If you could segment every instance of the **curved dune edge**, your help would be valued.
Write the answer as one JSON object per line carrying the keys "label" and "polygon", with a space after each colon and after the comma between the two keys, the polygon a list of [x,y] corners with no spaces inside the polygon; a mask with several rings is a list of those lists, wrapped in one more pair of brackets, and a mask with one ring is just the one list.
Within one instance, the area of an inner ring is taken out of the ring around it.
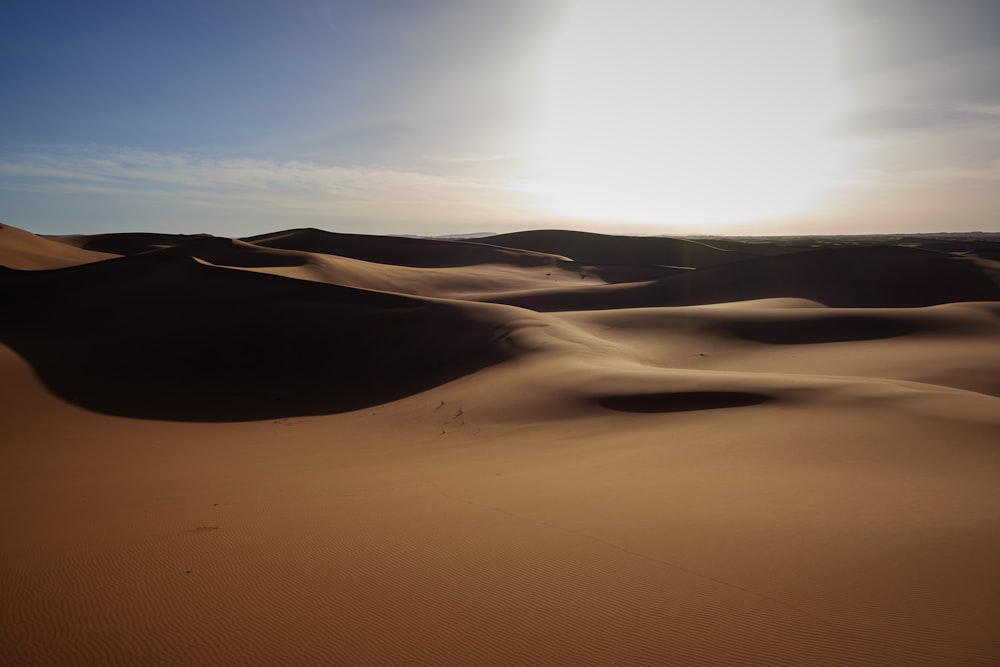
{"label": "curved dune edge", "polygon": [[158,252],[52,272],[25,274],[7,271],[0,274],[0,283],[14,298],[4,306],[12,316],[0,325],[0,339],[24,357],[53,392],[64,399],[97,412],[138,418],[192,421],[238,421],[333,413],[359,409],[402,398],[507,359],[503,338],[507,329],[501,306],[431,302],[408,297],[219,268],[191,258]]}

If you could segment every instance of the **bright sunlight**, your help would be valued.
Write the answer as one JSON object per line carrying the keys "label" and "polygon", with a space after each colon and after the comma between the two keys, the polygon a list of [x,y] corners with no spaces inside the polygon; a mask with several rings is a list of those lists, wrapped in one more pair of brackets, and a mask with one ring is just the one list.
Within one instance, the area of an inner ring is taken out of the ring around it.
{"label": "bright sunlight", "polygon": [[528,186],[546,209],[555,214],[589,220],[681,224],[699,227],[788,216],[815,206],[829,181],[846,161],[846,154],[828,134],[830,122],[844,108],[845,98],[835,78],[836,53],[832,20],[824,13],[822,0],[704,0],[697,2],[580,0],[552,54],[546,115],[538,144],[540,176]]}

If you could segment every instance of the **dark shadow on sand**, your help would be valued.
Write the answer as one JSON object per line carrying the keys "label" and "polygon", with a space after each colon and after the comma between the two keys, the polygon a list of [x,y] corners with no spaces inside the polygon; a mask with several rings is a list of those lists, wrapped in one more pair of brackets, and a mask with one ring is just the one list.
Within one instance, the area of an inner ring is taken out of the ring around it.
{"label": "dark shadow on sand", "polygon": [[171,421],[226,422],[336,413],[373,406],[415,394],[504,360],[504,321],[451,304],[210,266],[170,251],[149,253],[54,271],[18,271],[0,268],[0,339],[25,359],[52,393],[71,403],[104,414]]}
{"label": "dark shadow on sand", "polygon": [[771,399],[768,395],[744,392],[710,391],[694,391],[690,392],[663,392],[600,396],[593,399],[595,403],[611,410],[634,413],[668,413],[718,409],[759,405]]}

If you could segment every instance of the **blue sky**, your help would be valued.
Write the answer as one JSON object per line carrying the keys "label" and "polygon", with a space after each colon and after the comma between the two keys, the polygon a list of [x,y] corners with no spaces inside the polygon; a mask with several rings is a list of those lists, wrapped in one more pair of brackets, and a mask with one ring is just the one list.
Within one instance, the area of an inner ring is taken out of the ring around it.
{"label": "blue sky", "polygon": [[704,0],[698,3],[661,0],[448,0],[80,2],[14,0],[0,9],[0,82],[6,95],[0,110],[0,220],[41,233],[151,230],[242,235],[299,226],[378,233],[432,234],[557,226],[640,233],[805,233],[1000,229],[1000,4],[992,0]]}

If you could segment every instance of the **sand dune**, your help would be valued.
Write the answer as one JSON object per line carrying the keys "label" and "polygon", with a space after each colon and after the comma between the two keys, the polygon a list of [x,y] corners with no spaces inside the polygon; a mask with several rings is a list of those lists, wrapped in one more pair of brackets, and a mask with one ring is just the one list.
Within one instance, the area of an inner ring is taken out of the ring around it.
{"label": "sand dune", "polygon": [[117,256],[115,254],[93,251],[62,244],[8,225],[0,225],[0,266],[21,270],[40,270],[61,268],[110,259]]}
{"label": "sand dune", "polygon": [[492,313],[505,310],[500,306],[444,304],[402,296],[212,267],[170,249],[59,271],[25,273],[0,271],[8,318],[0,326],[0,339],[30,362],[54,394],[97,412],[153,419],[224,421],[332,413],[388,402],[504,359],[505,318]]}
{"label": "sand dune", "polygon": [[237,240],[198,235],[120,234],[47,239],[8,226],[0,230],[0,497],[5,548],[0,564],[0,663],[15,665],[113,665],[162,664],[983,665],[1000,663],[1000,573],[995,565],[1000,546],[1000,299],[984,245],[843,241],[710,244],[553,232],[501,235],[480,243],[345,235],[303,229]]}
{"label": "sand dune", "polygon": [[511,249],[470,242],[399,237],[333,233],[315,229],[298,229],[244,238],[247,242],[266,247],[325,253],[391,265],[426,267],[470,266],[482,263],[493,264],[512,264],[520,266],[551,266],[558,259],[567,259],[550,254],[518,249]]}
{"label": "sand dune", "polygon": [[142,232],[126,232],[89,235],[76,235],[52,239],[67,244],[93,251],[104,252],[119,255],[131,255],[175,246],[193,240],[212,238],[206,234],[197,234],[191,235]]}
{"label": "sand dune", "polygon": [[1000,286],[985,267],[964,257],[915,248],[889,246],[885,247],[823,248],[750,260],[682,273],[658,280],[566,292],[558,289],[545,289],[499,295],[492,301],[543,311],[704,304],[785,297],[803,298],[834,307],[908,307],[927,306],[959,301],[987,301],[1000,299]]}
{"label": "sand dune", "polygon": [[684,271],[675,268],[637,264],[592,264],[578,262],[557,256],[449,241],[342,234],[311,230],[293,230],[242,241],[203,235],[173,235],[149,233],[125,233],[70,237],[61,240],[76,247],[113,249],[118,255],[134,255],[155,252],[200,259],[219,266],[258,269],[265,273],[359,288],[430,297],[489,300],[489,296],[556,286],[561,290],[571,290],[597,284],[644,281],[676,275]]}
{"label": "sand dune", "polygon": [[483,238],[475,241],[494,245],[562,255],[581,262],[597,264],[656,265],[697,268],[703,268],[753,258],[754,254],[747,252],[717,248],[702,242],[671,238],[614,236],[565,230],[544,230],[501,234]]}

